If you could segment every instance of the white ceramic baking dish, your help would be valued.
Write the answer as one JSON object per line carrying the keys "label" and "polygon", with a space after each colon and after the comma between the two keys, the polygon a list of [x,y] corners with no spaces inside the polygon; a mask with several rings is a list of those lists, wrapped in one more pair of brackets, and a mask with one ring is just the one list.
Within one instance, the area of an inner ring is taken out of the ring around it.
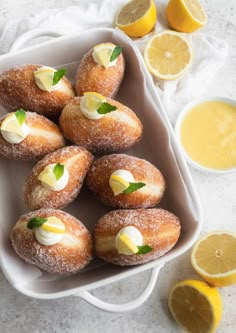
{"label": "white ceramic baking dish", "polygon": [[[23,183],[26,176],[31,170],[33,163],[10,161],[0,157],[0,179],[1,183],[0,200],[0,261],[2,269],[10,283],[20,292],[31,297],[43,299],[53,299],[73,295],[81,297],[95,306],[108,311],[119,312],[131,310],[142,304],[151,293],[154,287],[159,270],[164,264],[182,254],[190,248],[198,237],[201,227],[201,210],[191,177],[159,97],[155,90],[152,79],[146,68],[141,55],[135,45],[128,37],[118,30],[100,28],[91,30],[75,35],[66,35],[20,51],[15,51],[27,40],[40,35],[60,35],[61,32],[55,32],[38,30],[30,32],[22,37],[12,46],[12,53],[0,57],[0,71],[2,72],[14,66],[30,63],[38,63],[55,67],[62,66],[68,68],[68,76],[73,82],[75,75],[75,70],[81,58],[93,45],[103,42],[109,41],[122,46],[126,62],[126,74],[118,94],[117,99],[132,108],[141,120],[144,127],[144,134],[141,142],[132,149],[128,153],[148,160],[158,167],[163,173],[167,183],[167,189],[161,202],[160,206],[176,214],[180,218],[182,227],[181,236],[175,247],[168,253],[159,259],[140,266],[124,268],[108,264],[96,259],[86,268],[78,274],[68,277],[60,277],[47,274],[24,262],[14,253],[9,240],[9,233],[19,216],[26,211],[21,196]],[[153,268],[149,281],[145,289],[137,299],[125,304],[109,304],[102,301],[90,294],[89,290],[111,283],[149,269]],[[85,187],[74,203],[65,209],[77,217],[93,232],[94,223],[109,209],[100,204]],[[4,114],[5,110],[1,108],[0,114]]]}

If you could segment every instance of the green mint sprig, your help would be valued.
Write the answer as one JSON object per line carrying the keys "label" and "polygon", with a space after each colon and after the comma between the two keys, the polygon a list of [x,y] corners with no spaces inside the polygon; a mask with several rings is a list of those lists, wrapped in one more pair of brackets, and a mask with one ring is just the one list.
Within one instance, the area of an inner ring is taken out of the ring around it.
{"label": "green mint sprig", "polygon": [[21,108],[19,109],[15,112],[15,115],[17,119],[19,124],[22,125],[23,125],[24,121],[25,123],[26,118],[26,114],[24,109]]}
{"label": "green mint sprig", "polygon": [[47,218],[38,217],[34,217],[30,219],[27,224],[27,228],[32,229],[42,226],[47,220]]}
{"label": "green mint sprig", "polygon": [[148,245],[145,245],[141,246],[137,246],[139,250],[136,254],[136,255],[139,254],[145,254],[150,252],[151,250],[152,252],[152,248]]}
{"label": "green mint sprig", "polygon": [[129,187],[125,189],[122,193],[124,194],[128,194],[132,193],[145,186],[146,184],[142,182],[135,182],[137,183],[130,182],[129,185]]}
{"label": "green mint sprig", "polygon": [[99,108],[98,108],[97,112],[100,114],[106,114],[111,112],[117,110],[117,107],[106,102],[103,102]]}
{"label": "green mint sprig", "polygon": [[117,59],[120,54],[122,51],[122,47],[118,46],[116,46],[113,51],[110,58],[110,62],[112,62]]}
{"label": "green mint sprig", "polygon": [[57,163],[54,167],[53,172],[55,177],[57,181],[63,176],[64,172],[64,165],[59,163]]}
{"label": "green mint sprig", "polygon": [[65,76],[66,72],[67,74],[67,70],[66,68],[62,68],[60,69],[55,72],[54,71],[53,81],[52,85],[54,86],[55,85],[60,81],[63,76]]}

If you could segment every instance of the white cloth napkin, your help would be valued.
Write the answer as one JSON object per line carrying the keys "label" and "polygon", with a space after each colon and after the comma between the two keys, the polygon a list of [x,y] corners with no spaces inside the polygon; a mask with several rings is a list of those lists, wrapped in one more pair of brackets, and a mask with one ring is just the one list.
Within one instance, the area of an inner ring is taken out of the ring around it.
{"label": "white cloth napkin", "polygon": [[[192,34],[186,34],[192,45],[194,53],[194,59],[190,69],[178,80],[170,81],[161,81],[154,79],[154,83],[172,123],[174,123],[179,112],[185,104],[189,102],[203,94],[217,72],[224,64],[227,58],[228,48],[226,42],[214,36],[209,36],[200,32],[196,32]],[[89,1],[85,0],[81,0],[78,6],[73,6],[65,8],[49,9],[38,14],[34,14],[26,17],[14,19],[8,22],[1,33],[0,40],[0,54],[8,52],[11,45],[14,41],[26,31],[37,28],[47,28],[63,30],[65,34],[77,32],[94,27],[109,27],[113,26],[114,18],[117,11],[129,0],[118,0],[114,1],[106,0],[95,0]],[[165,14],[165,7],[168,0],[156,0],[158,19],[154,31],[140,39],[133,39],[142,53],[149,38],[156,32],[168,29],[168,25]]]}

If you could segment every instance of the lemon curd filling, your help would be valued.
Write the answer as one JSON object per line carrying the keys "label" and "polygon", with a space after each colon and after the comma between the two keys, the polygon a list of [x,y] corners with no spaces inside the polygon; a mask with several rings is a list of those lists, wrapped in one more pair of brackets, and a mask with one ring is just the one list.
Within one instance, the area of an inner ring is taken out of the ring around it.
{"label": "lemon curd filling", "polygon": [[236,167],[236,106],[222,101],[208,101],[195,106],[187,113],[182,123],[180,130],[180,137],[184,148],[192,160],[200,164],[205,167],[218,170]]}

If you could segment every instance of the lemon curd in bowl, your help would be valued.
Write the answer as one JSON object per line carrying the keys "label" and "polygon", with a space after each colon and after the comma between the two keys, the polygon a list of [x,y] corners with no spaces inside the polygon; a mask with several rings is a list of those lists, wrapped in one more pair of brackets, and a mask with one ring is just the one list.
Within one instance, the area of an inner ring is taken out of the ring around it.
{"label": "lemon curd in bowl", "polygon": [[204,99],[191,103],[184,108],[178,117],[175,128],[178,140],[184,151],[187,161],[193,166],[205,171],[226,172],[236,170],[236,101],[232,99],[224,97],[211,97],[213,98]]}

